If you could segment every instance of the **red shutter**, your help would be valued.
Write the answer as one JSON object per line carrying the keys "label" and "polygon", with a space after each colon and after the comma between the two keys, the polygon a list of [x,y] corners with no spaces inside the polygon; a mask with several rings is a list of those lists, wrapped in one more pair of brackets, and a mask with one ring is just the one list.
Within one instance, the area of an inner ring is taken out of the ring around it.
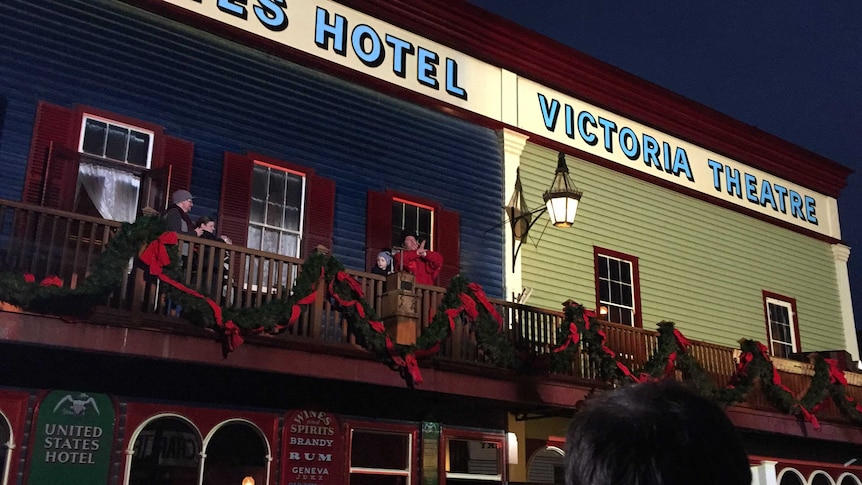
{"label": "red shutter", "polygon": [[219,233],[227,236],[237,245],[245,246],[247,241],[251,200],[253,161],[250,157],[233,153],[225,153],[223,167],[220,208],[219,213]]}
{"label": "red shutter", "polygon": [[164,157],[159,161],[154,160],[154,168],[171,165],[170,185],[167,190],[168,198],[175,191],[181,189],[189,189],[191,185],[191,176],[194,151],[194,146],[193,142],[169,136],[164,136]]}
{"label": "red shutter", "polygon": [[376,264],[377,254],[384,248],[391,247],[392,243],[392,198],[390,195],[380,192],[369,191],[367,195],[366,236],[366,271],[370,271]]}
{"label": "red shutter", "polygon": [[444,259],[442,268],[437,283],[441,286],[448,286],[451,279],[460,272],[460,230],[459,213],[452,211],[441,210],[436,213],[437,219],[435,235],[437,251],[442,255]]}
{"label": "red shutter", "polygon": [[22,198],[25,202],[70,210],[73,206],[78,170],[78,158],[72,138],[75,131],[75,114],[67,108],[43,102],[39,102],[37,109]]}
{"label": "red shutter", "polygon": [[303,238],[301,256],[306,256],[312,253],[318,245],[324,245],[331,253],[332,248],[335,196],[335,181],[312,174],[306,176],[307,187],[306,204],[304,219]]}

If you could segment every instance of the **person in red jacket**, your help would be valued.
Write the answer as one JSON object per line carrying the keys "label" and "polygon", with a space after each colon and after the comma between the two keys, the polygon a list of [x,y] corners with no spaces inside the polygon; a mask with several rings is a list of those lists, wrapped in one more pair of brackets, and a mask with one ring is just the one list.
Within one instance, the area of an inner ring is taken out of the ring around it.
{"label": "person in red jacket", "polygon": [[418,238],[415,234],[405,231],[402,235],[402,241],[404,250],[394,255],[394,262],[396,271],[402,269],[414,275],[417,284],[430,285],[434,285],[442,267],[443,263],[443,257],[439,253],[425,249],[425,241],[418,242]]}

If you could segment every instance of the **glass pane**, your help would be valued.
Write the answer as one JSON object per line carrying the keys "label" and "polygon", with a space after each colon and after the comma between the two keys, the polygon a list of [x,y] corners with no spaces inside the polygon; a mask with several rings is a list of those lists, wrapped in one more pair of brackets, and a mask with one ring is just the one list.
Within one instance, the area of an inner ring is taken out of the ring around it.
{"label": "glass pane", "polygon": [[250,222],[255,223],[261,224],[264,222],[265,212],[265,204],[263,200],[253,198],[251,202],[250,215]]}
{"label": "glass pane", "polygon": [[298,207],[285,207],[284,220],[284,229],[292,231],[299,231],[300,219],[300,211]]}
{"label": "glass pane", "polygon": [[620,262],[617,260],[609,260],[609,267],[610,273],[609,278],[614,281],[620,281]]}
{"label": "glass pane", "polygon": [[100,156],[103,156],[107,130],[107,123],[91,119],[87,119],[86,121],[84,137],[82,149],[83,152]]}
{"label": "glass pane", "polygon": [[249,425],[244,423],[230,423],[218,429],[207,445],[205,467],[203,481],[203,485],[240,484],[245,476],[251,476],[255,479],[255,483],[264,483],[266,475],[267,455],[267,450],[263,439],[257,431]]}
{"label": "glass pane", "polygon": [[275,170],[269,169],[269,191],[268,198],[271,203],[275,204],[284,205],[286,190],[286,172],[279,170]]}
{"label": "glass pane", "polygon": [[292,207],[297,209],[301,209],[302,193],[302,177],[295,174],[287,174],[287,192],[284,203],[288,207]]}
{"label": "glass pane", "polygon": [[633,302],[632,287],[629,285],[625,284],[620,286],[621,290],[621,305],[628,307],[633,307]]}
{"label": "glass pane", "polygon": [[129,130],[125,128],[113,125],[109,125],[108,129],[107,140],[105,151],[105,157],[125,162],[126,158],[128,140],[129,136]]}
{"label": "glass pane", "polygon": [[621,285],[617,283],[611,282],[611,296],[610,300],[612,303],[619,304],[621,303],[622,299]]}
{"label": "glass pane", "polygon": [[261,245],[261,250],[269,252],[278,253],[278,249],[279,237],[280,233],[278,231],[263,229],[263,237]]}
{"label": "glass pane", "polygon": [[604,257],[600,256],[598,259],[598,268],[599,278],[603,279],[607,279],[609,274],[608,269],[608,259]]}
{"label": "glass pane", "polygon": [[620,262],[620,280],[623,282],[632,283],[631,270],[631,262]]}
{"label": "glass pane", "polygon": [[248,235],[247,247],[251,249],[260,249],[261,234],[262,232],[260,227],[256,226],[249,226]]}
{"label": "glass pane", "polygon": [[405,476],[382,475],[372,474],[361,474],[355,473],[350,475],[350,485],[407,485],[407,477]]}
{"label": "glass pane", "polygon": [[430,242],[431,242],[432,224],[432,211],[425,209],[419,209],[418,212],[419,217],[418,224],[418,231],[422,239],[427,240],[426,247],[427,249],[431,249]]}
{"label": "glass pane", "polygon": [[633,312],[628,309],[624,309],[620,308],[620,319],[618,323],[629,325],[633,326]]}
{"label": "glass pane", "polygon": [[415,206],[405,205],[404,213],[403,228],[414,233],[418,233],[418,214]]}
{"label": "glass pane", "polygon": [[266,208],[266,225],[273,226],[279,228],[283,228],[283,218],[284,220],[283,205],[279,202],[268,202]]}
{"label": "glass pane", "polygon": [[299,238],[297,235],[288,233],[281,233],[281,249],[280,254],[287,256],[299,257],[298,251],[299,243]]}
{"label": "glass pane", "polygon": [[268,168],[255,164],[253,169],[252,182],[252,199],[261,201],[266,200],[267,196],[268,180]]}
{"label": "glass pane", "polygon": [[406,471],[409,467],[409,453],[410,435],[401,433],[387,433],[358,430],[354,430],[352,434],[350,466],[353,467],[398,470]]}
{"label": "glass pane", "polygon": [[135,441],[129,485],[147,485],[162,482],[163,477],[170,476],[173,483],[197,483],[201,443],[195,430],[182,420],[171,418],[160,418],[147,425],[140,433]]}
{"label": "glass pane", "polygon": [[610,302],[610,283],[605,280],[600,281],[600,301],[605,302]]}
{"label": "glass pane", "polygon": [[143,167],[147,167],[147,163],[150,140],[150,136],[151,135],[132,130],[130,136],[128,150],[127,160],[129,163]]}
{"label": "glass pane", "polygon": [[501,457],[502,442],[494,441],[470,440],[448,440],[448,468],[446,472],[491,475],[499,474],[501,469],[500,463]]}

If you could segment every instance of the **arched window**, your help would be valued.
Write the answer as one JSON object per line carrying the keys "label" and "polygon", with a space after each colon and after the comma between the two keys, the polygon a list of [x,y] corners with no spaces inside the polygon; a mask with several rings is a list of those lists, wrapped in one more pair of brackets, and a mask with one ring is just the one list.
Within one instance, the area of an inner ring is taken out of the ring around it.
{"label": "arched window", "polygon": [[268,469],[270,458],[269,448],[263,435],[257,427],[245,421],[231,421],[218,428],[207,442],[204,454],[204,462],[203,485],[237,485],[243,483],[244,477],[252,477],[254,485],[263,485],[267,483]]}
{"label": "arched window", "polygon": [[854,475],[850,473],[846,473],[841,475],[837,481],[838,485],[862,485],[862,481]]}
{"label": "arched window", "polygon": [[561,485],[565,483],[564,462],[564,455],[563,451],[556,447],[549,446],[536,452],[529,461],[528,470],[528,482],[538,484],[550,484]]}
{"label": "arched window", "polygon": [[778,475],[778,485],[807,485],[805,480],[803,476],[796,470],[792,468],[784,468]]}
{"label": "arched window", "polygon": [[835,485],[835,483],[832,479],[830,475],[823,471],[819,470],[814,472],[813,472],[809,479],[809,485]]}
{"label": "arched window", "polygon": [[5,485],[9,482],[7,477],[9,469],[8,465],[11,458],[11,450],[13,446],[11,431],[11,427],[8,421],[1,411],[0,414],[0,485]]}
{"label": "arched window", "polygon": [[135,439],[128,485],[139,485],[169,484],[174,485],[185,484],[194,485],[198,483],[198,470],[200,461],[201,441],[199,433],[188,421],[176,416],[158,417],[147,423]]}

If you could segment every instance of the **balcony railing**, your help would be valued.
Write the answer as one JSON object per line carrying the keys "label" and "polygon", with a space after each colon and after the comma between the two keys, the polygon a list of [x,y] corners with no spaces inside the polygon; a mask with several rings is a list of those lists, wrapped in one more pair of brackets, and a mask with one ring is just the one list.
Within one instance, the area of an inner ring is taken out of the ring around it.
{"label": "balcony railing", "polygon": [[[65,286],[75,288],[82,282],[106,246],[119,231],[121,223],[0,199],[0,260],[3,270],[34,274],[37,279],[55,275],[62,279]],[[189,287],[207,295],[224,308],[239,309],[261,306],[272,300],[287,297],[302,269],[303,260],[246,248],[180,235],[184,258],[182,282]],[[98,314],[121,315],[126,325],[164,323],[171,329],[184,322],[182,310],[167,298],[159,282],[130,262],[119,286],[100,306],[93,321],[109,324],[117,318],[98,320]],[[491,299],[503,322],[502,329],[518,351],[540,360],[558,346],[557,333],[564,320],[562,312]],[[316,301],[304,308],[298,322],[276,337],[355,349],[357,340],[346,320],[322,293]],[[658,332],[605,322],[599,322],[607,337],[606,344],[636,374],[655,352],[658,344]],[[693,341],[689,351],[719,387],[727,385],[735,370],[736,349]],[[459,322],[436,358],[471,365],[487,365],[489,360],[478,344],[472,327]],[[775,359],[781,380],[797,395],[804,394],[811,382],[813,365]],[[445,293],[445,288],[417,285],[419,330],[428,326]],[[369,273],[347,270],[361,287],[366,299],[379,314],[383,304],[385,278]],[[579,352],[565,374],[554,378],[597,379],[597,363],[591,362],[587,352]],[[844,420],[830,400],[817,414],[822,419]],[[747,404],[755,407],[772,408],[762,393],[755,392],[748,396]],[[847,394],[862,403],[862,380],[853,378]]]}

